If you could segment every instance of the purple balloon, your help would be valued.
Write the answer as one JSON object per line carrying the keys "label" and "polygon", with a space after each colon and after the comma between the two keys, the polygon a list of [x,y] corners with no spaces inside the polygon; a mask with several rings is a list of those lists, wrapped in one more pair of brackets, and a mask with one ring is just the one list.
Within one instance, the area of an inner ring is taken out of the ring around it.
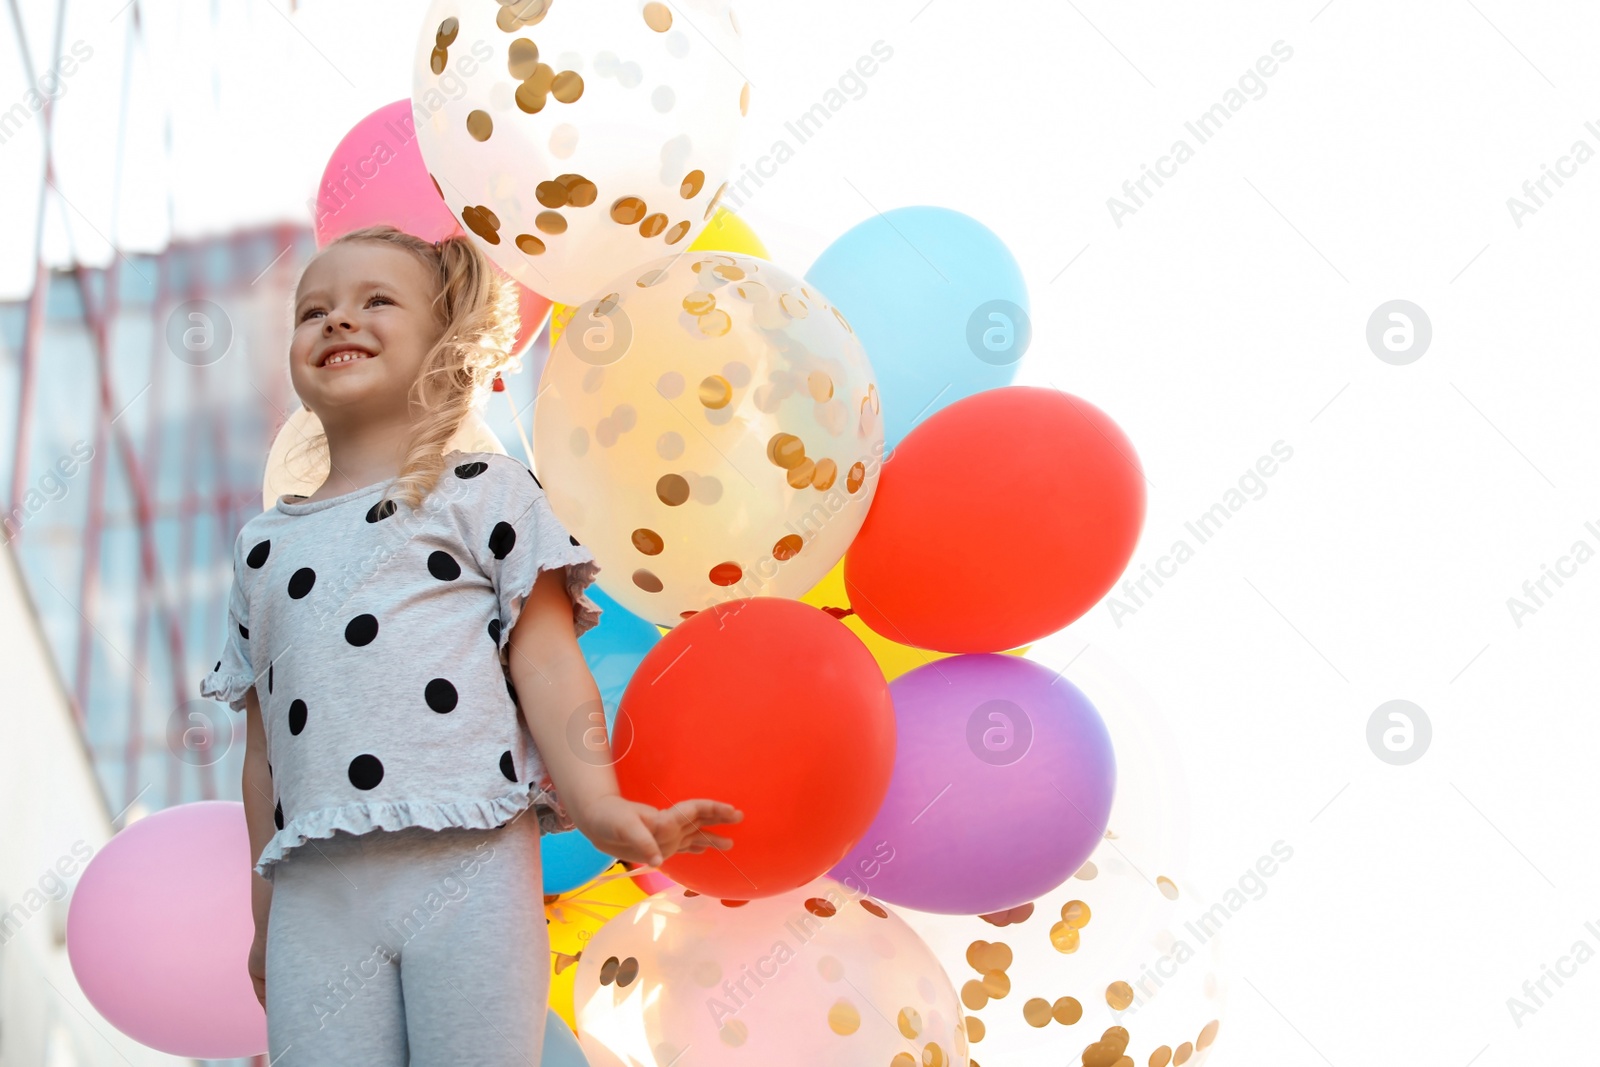
{"label": "purple balloon", "polygon": [[1022,657],[990,653],[955,656],[927,663],[890,682],[896,717],[897,755],[888,793],[870,829],[827,875],[855,889],[892,904],[940,914],[987,914],[1031,901],[1066,881],[1087,860],[1106,830],[1115,784],[1115,761],[1107,727],[1089,700],[1065,678]]}

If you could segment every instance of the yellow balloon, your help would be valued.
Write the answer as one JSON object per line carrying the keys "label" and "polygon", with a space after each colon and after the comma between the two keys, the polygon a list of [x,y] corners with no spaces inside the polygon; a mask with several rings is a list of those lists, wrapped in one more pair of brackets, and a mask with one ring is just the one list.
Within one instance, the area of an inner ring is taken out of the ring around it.
{"label": "yellow balloon", "polygon": [[[898,643],[880,635],[867,626],[856,615],[848,615],[841,620],[868,648],[880,666],[886,680],[891,680],[913,669],[952,654],[918,648]],[[842,558],[823,580],[801,598],[803,602],[819,608],[851,608],[843,577],[844,563]],[[1005,654],[1023,655],[1030,646],[1023,646],[1009,651]]]}
{"label": "yellow balloon", "polygon": [[[717,251],[743,253],[771,260],[767,248],[746,222],[726,208],[719,207],[712,220],[688,247],[688,251]],[[574,306],[557,303],[552,308],[550,320],[550,347],[552,351],[575,310]]]}
{"label": "yellow balloon", "polygon": [[574,987],[578,957],[597,931],[610,919],[647,897],[621,863],[616,863],[588,884],[562,894],[547,896],[545,906],[551,951],[549,1005],[575,1032]]}

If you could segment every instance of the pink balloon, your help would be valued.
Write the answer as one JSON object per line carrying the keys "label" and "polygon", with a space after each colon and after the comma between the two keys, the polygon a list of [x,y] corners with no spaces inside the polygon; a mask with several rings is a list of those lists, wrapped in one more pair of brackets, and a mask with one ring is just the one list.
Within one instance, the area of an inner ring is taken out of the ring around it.
{"label": "pink balloon", "polygon": [[519,353],[526,349],[538,331],[542,327],[552,308],[552,301],[529,289],[500,271],[502,280],[516,286],[519,292],[519,309],[520,323],[513,350]]}
{"label": "pink balloon", "polygon": [[459,223],[439,193],[425,165],[418,146],[410,98],[388,104],[362,119],[339,143],[327,165],[317,192],[315,227],[317,245],[320,249],[342,234],[371,225],[387,224],[431,242],[462,232]]}
{"label": "pink balloon", "polygon": [[67,949],[73,972],[88,1001],[119,1031],[154,1049],[184,1058],[221,1059],[253,1056],[267,1051],[266,1019],[246,967],[255,929],[252,915],[250,850],[243,804],[226,801],[203,801],[163,809],[137,821],[113,837],[88,864],[70,901],[67,926]]}
{"label": "pink balloon", "polygon": [[679,884],[659,871],[634,872],[631,877],[635,884],[648,895],[667,890]]}

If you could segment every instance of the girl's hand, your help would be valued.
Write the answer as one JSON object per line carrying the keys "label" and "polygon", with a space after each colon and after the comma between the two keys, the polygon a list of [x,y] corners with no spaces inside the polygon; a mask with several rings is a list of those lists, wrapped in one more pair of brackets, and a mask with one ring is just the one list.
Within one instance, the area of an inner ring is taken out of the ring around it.
{"label": "girl's hand", "polygon": [[253,983],[256,995],[265,1010],[266,1004],[265,979],[266,953],[266,930],[258,926],[257,931],[248,955],[247,967]]}
{"label": "girl's hand", "polygon": [[657,866],[677,852],[699,853],[710,847],[725,849],[732,847],[732,839],[701,830],[702,825],[720,826],[742,821],[743,813],[729,804],[703,799],[681,801],[666,809],[658,809],[646,804],[627,800],[619,796],[608,796],[600,799],[587,811],[579,827],[596,848],[619,859],[646,866]]}

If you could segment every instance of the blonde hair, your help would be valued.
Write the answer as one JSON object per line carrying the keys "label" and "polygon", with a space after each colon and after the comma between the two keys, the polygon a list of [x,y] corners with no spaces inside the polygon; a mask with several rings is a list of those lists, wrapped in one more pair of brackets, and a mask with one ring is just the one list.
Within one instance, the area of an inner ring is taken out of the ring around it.
{"label": "blonde hair", "polygon": [[[442,333],[425,358],[409,394],[409,403],[416,416],[409,446],[398,477],[386,496],[416,510],[436,486],[444,468],[443,451],[474,408],[486,398],[498,373],[520,371],[521,359],[513,350],[519,323],[517,286],[496,271],[485,254],[464,234],[431,243],[385,224],[354,230],[335,239],[326,248],[352,241],[375,241],[408,251],[422,261],[435,279],[436,296],[432,306]],[[315,450],[326,468],[327,434],[319,433],[295,448]]]}

